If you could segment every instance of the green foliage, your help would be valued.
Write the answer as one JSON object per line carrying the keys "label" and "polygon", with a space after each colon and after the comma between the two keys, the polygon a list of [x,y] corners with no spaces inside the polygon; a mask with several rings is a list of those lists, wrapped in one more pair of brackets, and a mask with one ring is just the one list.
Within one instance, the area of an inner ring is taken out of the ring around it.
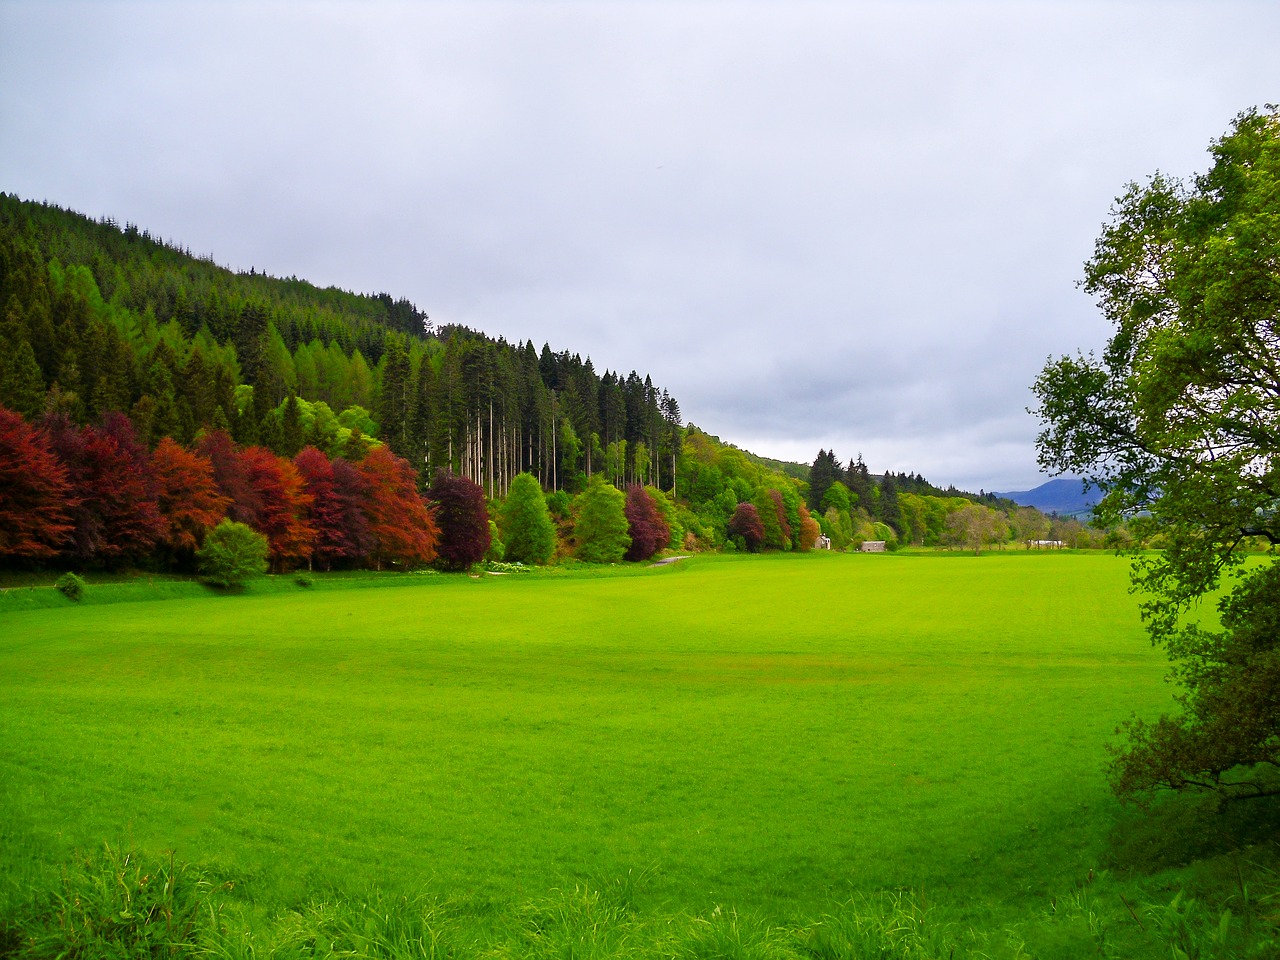
{"label": "green foliage", "polygon": [[241,586],[246,582],[265,573],[267,569],[268,544],[266,538],[244,524],[224,519],[206,536],[204,544],[195,554],[202,581],[213,586],[229,589]]}
{"label": "green foliage", "polygon": [[[1275,463],[1280,451],[1280,400],[1275,388],[1275,325],[1280,294],[1276,263],[1280,253],[1280,112],[1245,112],[1211,149],[1213,167],[1188,185],[1157,175],[1144,186],[1132,183],[1120,198],[1086,268],[1086,287],[1115,329],[1102,357],[1063,357],[1047,365],[1034,385],[1043,429],[1038,438],[1042,466],[1082,476],[1105,494],[1093,513],[1102,526],[1111,527],[1144,512],[1147,534],[1161,537],[1166,549],[1134,562],[1134,584],[1145,596],[1141,613],[1153,642],[1164,646],[1183,689],[1183,716],[1129,725],[1130,740],[1112,773],[1124,797],[1162,789],[1208,788],[1227,798],[1273,792],[1252,767],[1280,765],[1280,679],[1273,647],[1237,621],[1237,610],[1268,623],[1280,618],[1280,594],[1273,589],[1271,560],[1242,568],[1254,537],[1280,543],[1280,516]],[[1201,623],[1194,605],[1219,589],[1224,571],[1236,574],[1220,632]],[[1233,723],[1243,729],[1214,745],[1213,736]]]}
{"label": "green foliage", "polygon": [[67,572],[60,576],[54,584],[55,588],[69,600],[77,602],[82,598],[85,588],[85,580],[73,572]]}
{"label": "green foliage", "polygon": [[506,548],[500,537],[499,528],[493,519],[488,519],[490,537],[489,546],[483,559],[488,563],[500,562],[504,560],[506,553]]}
{"label": "green foliage", "polygon": [[851,507],[851,495],[845,484],[839,481],[835,481],[828,486],[821,500],[820,505],[824,511],[833,508],[847,513]]}
{"label": "green foliage", "polygon": [[586,489],[575,501],[574,533],[577,558],[592,563],[620,563],[631,544],[625,512],[626,497],[622,492],[604,480],[602,474],[595,474]]}
{"label": "green foliage", "polygon": [[506,559],[528,564],[545,564],[553,555],[555,548],[555,529],[541,487],[531,474],[521,473],[514,478],[499,514]]}
{"label": "green foliage", "polygon": [[898,541],[896,532],[893,528],[882,522],[877,521],[872,524],[874,533],[874,539],[878,540],[882,540],[886,542],[886,548],[890,550],[896,550],[898,546]]}

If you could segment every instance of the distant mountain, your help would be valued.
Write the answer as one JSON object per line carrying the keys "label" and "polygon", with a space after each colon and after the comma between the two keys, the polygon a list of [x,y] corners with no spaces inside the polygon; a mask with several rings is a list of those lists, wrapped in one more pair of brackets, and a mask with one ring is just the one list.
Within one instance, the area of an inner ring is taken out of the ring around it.
{"label": "distant mountain", "polygon": [[1101,497],[1095,487],[1084,493],[1082,480],[1075,478],[1055,478],[1029,491],[996,493],[996,496],[1009,499],[1022,506],[1032,506],[1045,513],[1056,513],[1062,516],[1088,514]]}

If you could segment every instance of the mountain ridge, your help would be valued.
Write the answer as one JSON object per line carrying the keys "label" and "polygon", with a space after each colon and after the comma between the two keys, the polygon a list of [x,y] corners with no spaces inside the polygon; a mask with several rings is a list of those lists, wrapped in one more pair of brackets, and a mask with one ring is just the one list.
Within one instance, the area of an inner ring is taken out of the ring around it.
{"label": "mountain ridge", "polygon": [[1022,506],[1034,507],[1044,513],[1068,516],[1089,514],[1100,498],[1097,488],[1086,489],[1082,478],[1061,477],[1050,480],[1030,490],[995,493],[997,497],[1007,498]]}

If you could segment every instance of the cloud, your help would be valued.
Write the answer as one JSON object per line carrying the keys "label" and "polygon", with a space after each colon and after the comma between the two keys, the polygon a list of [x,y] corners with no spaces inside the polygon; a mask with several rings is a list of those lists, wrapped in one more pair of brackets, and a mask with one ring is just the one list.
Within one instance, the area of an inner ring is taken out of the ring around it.
{"label": "cloud", "polygon": [[1271,47],[1280,15],[1274,3],[1160,4],[834,3],[10,3],[0,5],[0,189],[138,223],[229,265],[410,298],[437,319],[591,356],[597,368],[650,373],[701,427],[763,454],[811,461],[819,446],[865,455],[872,470],[917,470],[936,482],[1000,488],[1035,485],[1030,385],[1047,356],[1101,346],[1108,330],[1075,284],[1111,200],[1129,179],[1203,169],[1205,148],[1239,110],[1274,96]]}

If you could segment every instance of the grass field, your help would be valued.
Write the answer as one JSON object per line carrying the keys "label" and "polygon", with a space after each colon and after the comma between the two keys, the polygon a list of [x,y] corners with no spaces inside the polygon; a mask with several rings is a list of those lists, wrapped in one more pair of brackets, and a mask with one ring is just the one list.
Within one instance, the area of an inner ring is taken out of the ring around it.
{"label": "grass field", "polygon": [[[842,902],[899,890],[961,924],[1042,925],[1050,904],[1134,856],[1136,821],[1107,795],[1104,745],[1129,711],[1152,714],[1169,705],[1163,657],[1148,645],[1127,592],[1127,564],[1109,555],[911,555],[700,558],[619,575],[403,576],[393,589],[354,589],[368,584],[321,581],[311,590],[265,585],[240,596],[211,596],[185,584],[100,586],[97,594],[120,602],[40,607],[16,591],[0,603],[0,867],[12,878],[10,905],[76,852],[110,844],[155,856],[167,851],[236,886],[229,896],[264,917],[327,896],[429,897],[498,910],[575,888],[623,892],[632,917],[740,915],[759,925],[802,925]],[[991,955],[1020,955],[1003,933]],[[1160,868],[1160,836],[1142,840]]]}

